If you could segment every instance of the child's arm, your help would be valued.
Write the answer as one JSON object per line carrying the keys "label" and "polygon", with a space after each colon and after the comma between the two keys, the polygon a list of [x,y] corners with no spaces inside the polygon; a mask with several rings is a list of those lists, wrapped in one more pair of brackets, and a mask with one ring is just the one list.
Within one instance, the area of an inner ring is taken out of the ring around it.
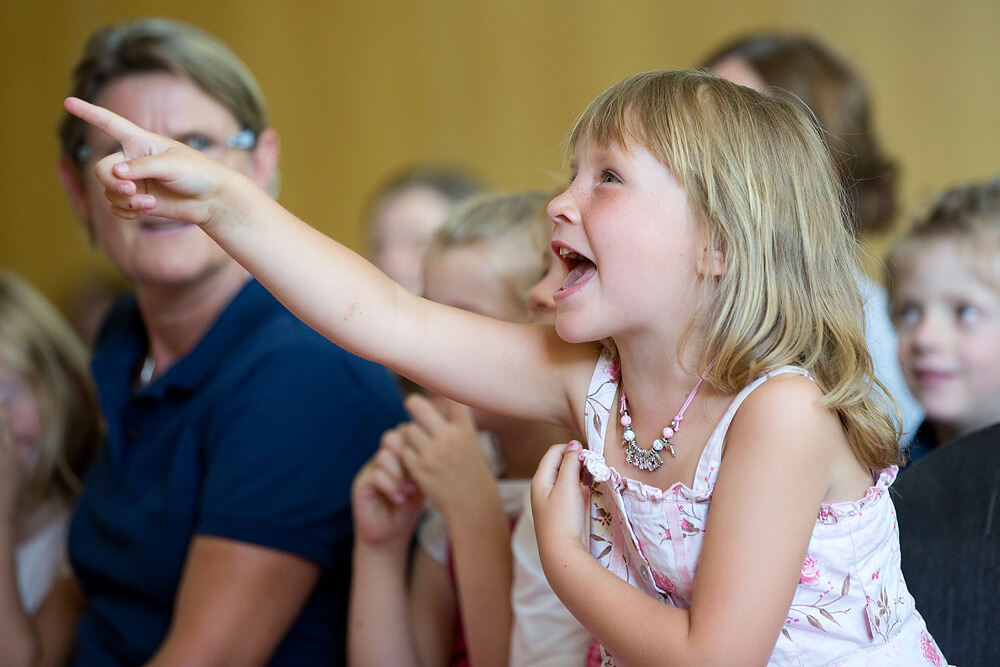
{"label": "child's arm", "polygon": [[408,567],[410,543],[417,523],[422,513],[423,499],[409,480],[400,461],[398,448],[384,436],[379,451],[356,475],[352,490],[352,509],[355,525],[355,539],[348,623],[348,662],[353,667],[396,665],[403,667],[419,667],[417,648],[410,628]]}
{"label": "child's arm", "polygon": [[410,593],[409,612],[413,638],[420,664],[424,667],[440,667],[453,664],[456,639],[456,615],[458,611],[458,601],[453,577],[447,565],[439,561],[421,546],[414,549],[410,580]]}
{"label": "child's arm", "polygon": [[589,554],[578,537],[583,515],[578,448],[552,448],[544,457],[532,485],[532,501],[542,563],[553,589],[567,607],[623,665],[757,665],[767,663],[790,607],[821,502],[831,485],[831,461],[842,463],[846,440],[836,415],[819,405],[820,391],[802,377],[779,377],[766,382],[745,401],[729,430],[723,463],[712,500],[690,611],[662,604],[602,568]]}
{"label": "child's arm", "polygon": [[575,405],[585,388],[598,352],[597,346],[573,346],[561,341],[551,329],[505,323],[426,301],[407,292],[359,256],[294,217],[243,176],[178,143],[143,130],[108,111],[71,97],[66,102],[67,110],[108,133],[121,143],[127,163],[117,154],[101,161],[95,168],[116,213],[129,219],[153,214],[198,224],[301,319],[344,348],[391,368],[438,393],[503,414],[575,427]]}
{"label": "child's arm", "polygon": [[470,663],[479,667],[507,665],[512,614],[510,599],[512,574],[512,559],[510,549],[510,530],[495,478],[482,451],[478,433],[469,408],[460,404],[442,401],[434,403],[419,395],[411,395],[405,403],[414,421],[398,430],[403,443],[402,458],[407,469],[425,495],[444,517],[448,527],[458,604]]}

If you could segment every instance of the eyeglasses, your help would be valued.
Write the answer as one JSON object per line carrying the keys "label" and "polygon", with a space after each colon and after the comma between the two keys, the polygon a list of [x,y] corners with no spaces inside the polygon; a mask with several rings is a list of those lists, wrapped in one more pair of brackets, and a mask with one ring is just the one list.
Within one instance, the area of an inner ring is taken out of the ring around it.
{"label": "eyeglasses", "polygon": [[[217,153],[224,148],[242,150],[251,150],[255,148],[257,139],[257,133],[250,129],[245,129],[223,141],[220,141],[201,133],[194,132],[176,138],[176,140],[198,151],[214,157],[213,153]],[[77,164],[83,164],[95,157],[95,151],[91,146],[81,143],[73,153]],[[114,149],[105,153],[104,157],[121,150],[120,145],[116,145]]]}

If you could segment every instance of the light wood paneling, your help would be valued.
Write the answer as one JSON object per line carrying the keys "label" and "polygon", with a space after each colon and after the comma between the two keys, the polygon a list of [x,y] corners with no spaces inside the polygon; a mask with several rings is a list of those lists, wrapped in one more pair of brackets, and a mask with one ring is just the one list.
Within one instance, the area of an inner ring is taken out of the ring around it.
{"label": "light wood paneling", "polygon": [[356,3],[331,1],[241,2],[234,0],[175,0],[171,3],[115,0],[10,1],[1,7],[0,194],[5,219],[0,224],[0,264],[18,270],[61,304],[82,274],[111,271],[98,252],[90,250],[63,197],[53,166],[57,152],[54,134],[71,67],[88,33],[102,25],[148,14],[161,14],[198,24],[223,38],[247,61],[269,96],[274,124],[283,140],[281,201],[300,216],[354,248],[362,247],[361,211],[367,193],[390,171],[417,160],[465,162],[500,188],[552,187],[562,179],[561,143],[574,117],[603,87],[635,71],[693,65],[722,40],[759,28],[796,29],[816,34],[850,56],[870,82],[876,101],[876,120],[885,145],[903,166],[903,204],[915,205],[943,186],[1000,172],[1000,132],[996,118],[1000,100],[1000,3],[990,0],[945,3],[929,0],[720,2],[684,3],[665,0],[618,2],[536,0],[512,2],[380,0]]}

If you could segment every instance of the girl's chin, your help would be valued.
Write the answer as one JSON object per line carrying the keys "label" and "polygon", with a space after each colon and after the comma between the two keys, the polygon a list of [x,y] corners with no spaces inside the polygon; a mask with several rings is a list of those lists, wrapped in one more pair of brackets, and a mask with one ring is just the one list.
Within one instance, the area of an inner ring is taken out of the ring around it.
{"label": "girl's chin", "polygon": [[557,333],[561,339],[568,343],[587,343],[602,340],[607,336],[598,335],[584,327],[579,326],[572,316],[563,316],[561,317],[557,314],[555,322],[555,328]]}

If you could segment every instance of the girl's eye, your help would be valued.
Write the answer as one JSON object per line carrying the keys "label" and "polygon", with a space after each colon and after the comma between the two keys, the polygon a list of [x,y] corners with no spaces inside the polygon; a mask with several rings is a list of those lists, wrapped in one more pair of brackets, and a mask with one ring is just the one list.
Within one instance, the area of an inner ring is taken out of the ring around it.
{"label": "girl's eye", "polygon": [[898,327],[911,327],[917,324],[920,319],[920,311],[917,306],[910,304],[903,304],[895,309],[894,315],[893,319]]}
{"label": "girl's eye", "polygon": [[601,175],[601,183],[620,183],[621,181],[619,177],[613,172],[609,170],[604,170]]}
{"label": "girl's eye", "polygon": [[980,318],[980,309],[974,306],[966,304],[960,304],[956,309],[956,318],[960,323],[967,324],[971,324],[977,322]]}

